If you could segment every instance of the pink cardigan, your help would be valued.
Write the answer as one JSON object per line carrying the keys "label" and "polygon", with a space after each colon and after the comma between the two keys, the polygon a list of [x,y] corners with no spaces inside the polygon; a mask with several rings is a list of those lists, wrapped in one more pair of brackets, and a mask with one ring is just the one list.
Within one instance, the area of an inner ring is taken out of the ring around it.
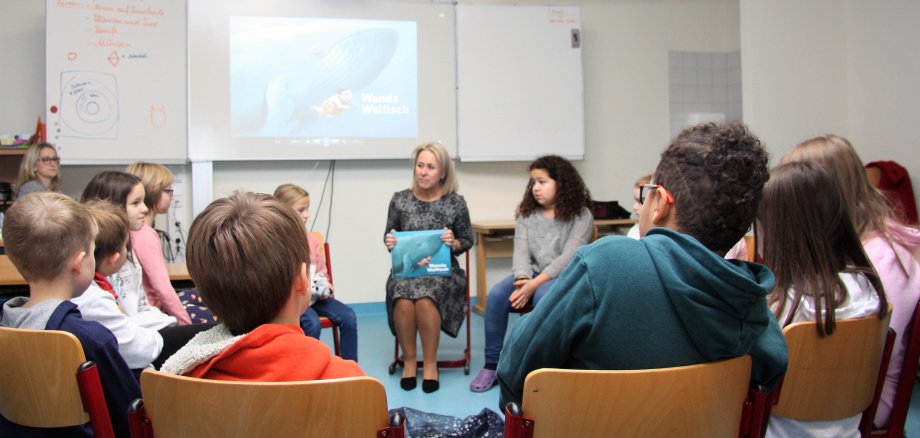
{"label": "pink cardigan", "polygon": [[321,243],[318,233],[312,232],[307,232],[307,237],[310,254],[310,261],[311,265],[315,266],[315,272],[325,274],[328,278],[327,266],[326,268],[324,247]]}
{"label": "pink cardigan", "polygon": [[874,423],[880,427],[887,426],[894,397],[903,362],[906,345],[904,334],[908,332],[913,312],[920,298],[920,263],[912,256],[920,246],[920,231],[889,221],[888,226],[894,248],[881,236],[874,233],[869,235],[863,242],[866,253],[876,270],[884,287],[888,303],[894,306],[889,326],[896,331],[897,335],[880,401]]}
{"label": "pink cardigan", "polygon": [[144,273],[143,278],[143,285],[150,304],[175,317],[178,325],[187,325],[192,322],[184,306],[180,301],[170,281],[165,261],[163,256],[161,240],[153,228],[145,224],[139,231],[130,231],[130,239],[134,254],[141,266]]}

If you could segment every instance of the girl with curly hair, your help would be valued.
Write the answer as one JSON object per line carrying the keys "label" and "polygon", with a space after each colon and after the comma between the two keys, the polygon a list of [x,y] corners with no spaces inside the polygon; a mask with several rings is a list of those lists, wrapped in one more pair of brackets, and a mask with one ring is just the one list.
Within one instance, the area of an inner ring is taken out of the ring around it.
{"label": "girl with curly hair", "polygon": [[522,200],[517,209],[514,242],[512,274],[495,285],[489,292],[485,320],[485,366],[469,385],[472,392],[485,392],[497,383],[496,371],[508,322],[508,313],[513,309],[520,309],[529,303],[536,305],[550,289],[555,279],[569,262],[578,247],[589,243],[594,229],[594,221],[589,209],[590,194],[576,168],[567,160],[554,154],[537,158],[529,167],[530,178]]}

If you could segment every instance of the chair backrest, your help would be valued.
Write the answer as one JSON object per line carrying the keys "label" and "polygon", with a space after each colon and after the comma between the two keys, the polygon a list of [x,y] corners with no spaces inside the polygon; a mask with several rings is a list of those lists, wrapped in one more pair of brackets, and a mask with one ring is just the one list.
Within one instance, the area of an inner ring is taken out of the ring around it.
{"label": "chair backrest", "polygon": [[526,379],[522,406],[524,416],[534,419],[534,437],[583,436],[677,436],[736,437],[739,433],[743,405],[748,393],[751,369],[751,358],[745,355],[737,358],[704,364],[661,369],[611,371],[544,369],[531,372]]}
{"label": "chair backrest", "polygon": [[84,410],[77,379],[77,369],[86,361],[80,341],[72,334],[62,331],[17,329],[0,327],[0,413],[11,422],[24,426],[40,428],[65,427],[85,424],[91,421],[88,413]]}
{"label": "chair backrest", "polygon": [[840,419],[857,415],[870,407],[874,395],[887,334],[890,312],[883,318],[872,316],[863,318],[837,321],[835,333],[819,338],[815,322],[802,322],[789,325],[783,331],[787,342],[789,361],[777,404],[772,409],[773,414],[801,421],[823,421]]}
{"label": "chair backrest", "polygon": [[146,369],[140,377],[144,409],[156,438],[205,436],[236,437],[271,436],[276,437],[329,436],[375,436],[378,430],[387,427],[387,402],[384,387],[380,381],[366,377],[300,382],[245,382],[208,380],[179,376]]}
{"label": "chair backrest", "polygon": [[897,387],[890,412],[886,435],[892,437],[903,437],[905,424],[908,411],[910,405],[920,357],[920,302],[914,309],[911,325],[907,333],[901,335],[906,336],[903,341],[906,346],[903,357],[903,362]]}
{"label": "chair backrest", "polygon": [[334,284],[333,280],[332,271],[331,261],[330,256],[330,248],[329,244],[325,239],[323,234],[319,232],[310,232],[313,234],[320,240],[321,246],[323,250],[323,258],[328,274],[327,276],[330,283]]}

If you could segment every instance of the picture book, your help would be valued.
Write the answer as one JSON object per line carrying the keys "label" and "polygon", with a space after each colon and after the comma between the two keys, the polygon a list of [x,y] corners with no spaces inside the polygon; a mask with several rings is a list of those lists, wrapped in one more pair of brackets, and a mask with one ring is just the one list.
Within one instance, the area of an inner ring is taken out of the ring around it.
{"label": "picture book", "polygon": [[451,260],[449,247],[440,240],[444,230],[425,230],[423,231],[416,231],[394,232],[397,242],[391,253],[392,259],[392,270],[393,278],[409,278],[425,276],[451,276]]}

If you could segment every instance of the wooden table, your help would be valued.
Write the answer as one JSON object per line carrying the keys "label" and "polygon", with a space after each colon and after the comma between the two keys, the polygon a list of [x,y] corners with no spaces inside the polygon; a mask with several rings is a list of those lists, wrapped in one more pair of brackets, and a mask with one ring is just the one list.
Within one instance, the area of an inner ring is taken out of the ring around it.
{"label": "wooden table", "polygon": [[[28,284],[9,259],[7,255],[3,254],[0,257],[0,286],[25,286]],[[171,281],[189,281],[192,280],[184,263],[167,263],[167,269]]]}
{"label": "wooden table", "polygon": [[[475,234],[476,264],[477,271],[475,292],[476,296],[476,304],[473,309],[477,313],[484,315],[486,306],[487,289],[486,280],[486,260],[492,258],[511,257],[513,253],[513,242],[515,221],[483,221],[472,223],[472,229]],[[630,227],[637,222],[633,219],[605,219],[595,220],[595,224],[600,230],[602,235],[609,231],[616,231],[624,227]]]}

